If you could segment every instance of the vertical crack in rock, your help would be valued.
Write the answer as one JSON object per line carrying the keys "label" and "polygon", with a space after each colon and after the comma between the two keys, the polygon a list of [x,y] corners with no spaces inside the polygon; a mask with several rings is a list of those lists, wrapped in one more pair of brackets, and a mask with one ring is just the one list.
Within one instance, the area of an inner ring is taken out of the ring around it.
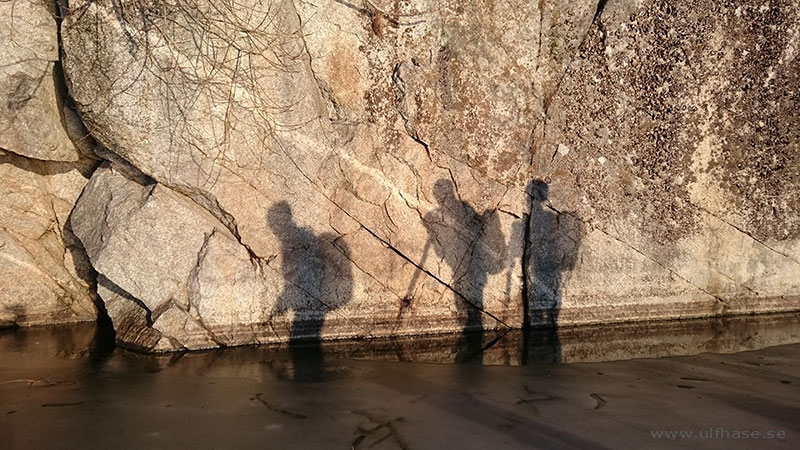
{"label": "vertical crack in rock", "polygon": [[[64,50],[62,32],[62,25],[63,19],[70,11],[67,0],[51,0],[54,19],[56,23],[56,33],[58,57],[58,61],[54,63],[53,73],[56,90],[56,99],[59,103],[59,111],[62,125],[80,154],[88,158],[98,160],[102,158],[95,153],[97,142],[88,129],[79,112],[75,102],[69,92],[66,78],[63,67]],[[92,170],[92,172],[100,165],[99,160]]]}
{"label": "vertical crack in rock", "polygon": [[533,73],[537,73],[539,69],[542,57],[542,48],[543,36],[544,14],[545,0],[539,0],[538,5],[538,9],[540,14],[539,19],[538,47],[537,48],[537,59],[535,68]]}
{"label": "vertical crack in rock", "polygon": [[[559,79],[551,93],[544,93],[542,103],[543,108],[542,117],[534,126],[534,131],[533,136],[535,136],[535,129],[541,125],[542,129],[542,137],[538,145],[534,144],[535,139],[531,140],[532,153],[538,152],[546,141],[547,125],[550,107],[554,98],[560,90],[563,83],[567,76],[571,73],[570,68],[570,64],[567,64],[562,75]],[[602,21],[602,14],[606,6],[607,0],[599,0],[592,20],[574,54],[570,58],[571,62],[585,49],[586,39],[591,35],[592,28],[597,27],[601,33],[602,39],[605,42],[605,30]],[[543,15],[543,0],[539,4]],[[551,157],[551,161],[555,158],[556,150]],[[540,28],[540,39],[539,44],[541,48],[541,25]],[[541,50],[537,57],[541,58]]]}
{"label": "vertical crack in rock", "polygon": [[402,63],[398,63],[394,65],[391,77],[397,92],[395,96],[395,102],[396,108],[403,121],[404,128],[406,132],[414,141],[423,146],[429,161],[433,161],[430,151],[429,144],[422,139],[415,127],[411,124],[411,120],[407,111],[404,105],[406,96],[406,89],[405,82],[402,77],[400,72]]}
{"label": "vertical crack in rock", "polygon": [[599,20],[606,5],[607,1],[608,0],[599,0],[597,6],[596,11],[593,17],[592,23],[594,24],[596,23],[600,24]]}
{"label": "vertical crack in rock", "polygon": [[[523,246],[521,266],[522,274],[522,303],[523,319],[522,327],[524,331],[530,328],[529,318],[530,312],[530,289],[528,275],[530,260],[530,238],[531,234],[530,215],[524,215],[523,242]],[[529,193],[527,193],[530,197],[528,210],[531,211],[534,206],[534,197]]]}
{"label": "vertical crack in rock", "polygon": [[314,69],[312,61],[313,59],[303,32],[303,26],[302,18],[295,4],[295,0],[290,0],[291,7],[298,22],[298,29],[294,32],[300,40],[303,46],[303,50],[307,57],[306,63],[308,67],[309,73],[314,81],[318,89],[320,98],[327,102],[330,108],[326,108],[331,119],[339,119],[341,107],[336,100],[332,90],[325,81],[319,78]]}

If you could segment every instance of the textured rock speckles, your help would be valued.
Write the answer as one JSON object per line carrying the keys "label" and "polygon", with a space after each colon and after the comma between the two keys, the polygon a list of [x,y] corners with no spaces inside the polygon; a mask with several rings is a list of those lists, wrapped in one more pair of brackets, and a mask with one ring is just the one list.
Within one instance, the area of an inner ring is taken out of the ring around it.
{"label": "textured rock speckles", "polygon": [[[796,96],[798,81],[789,55],[795,45],[787,42],[798,22],[798,9],[776,3],[763,8],[761,3],[700,5],[670,2],[649,2],[638,9],[633,2],[612,2],[599,15],[550,106],[546,137],[534,159],[534,172],[552,179],[559,209],[574,209],[597,228],[641,253],[701,291],[726,299],[756,297],[767,303],[779,284],[796,293],[797,285],[779,272],[761,270],[752,262],[768,258],[767,267],[783,267],[796,274],[797,250],[787,240],[800,224],[792,206],[797,195],[797,103],[790,100]],[[570,142],[570,154],[558,153],[558,142]],[[762,274],[757,282],[750,271]],[[732,251],[733,243],[745,252]],[[700,13],[715,8],[716,14]],[[740,19],[747,12],[752,20]]]}
{"label": "textured rock speckles", "polygon": [[759,239],[783,240],[800,236],[800,170],[800,96],[800,60],[796,56],[800,31],[800,9],[795,1],[777,1],[757,6],[731,2],[725,6],[739,12],[728,19],[727,26],[720,27],[719,50],[725,42],[738,69],[724,72],[721,83],[728,89],[718,91],[712,101],[718,105],[711,118],[712,127],[718,135],[725,136],[724,144],[708,170],[730,194],[735,207],[728,211],[714,211]]}
{"label": "textured rock speckles", "polygon": [[719,14],[705,15],[703,6],[659,1],[635,11],[620,1],[607,7],[584,43],[579,63],[566,77],[559,96],[554,101],[553,112],[558,119],[550,133],[571,136],[587,155],[604,154],[636,180],[634,186],[614,181],[620,177],[614,174],[603,183],[605,171],[583,170],[589,175],[576,181],[597,212],[613,221],[622,214],[640,221],[640,229],[662,243],[697,232],[702,211],[707,210],[760,238],[782,239],[796,235],[800,222],[796,214],[797,190],[797,170],[798,62],[784,54],[793,54],[791,36],[796,33],[798,10],[776,1],[768,6],[716,3]]}

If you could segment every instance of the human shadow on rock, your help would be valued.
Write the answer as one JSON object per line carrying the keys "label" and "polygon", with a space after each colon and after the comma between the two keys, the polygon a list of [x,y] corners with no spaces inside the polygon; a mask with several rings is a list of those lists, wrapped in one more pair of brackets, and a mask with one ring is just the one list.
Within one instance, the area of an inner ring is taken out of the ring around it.
{"label": "human shadow on rock", "polygon": [[281,242],[281,268],[284,281],[284,287],[269,315],[269,321],[291,312],[293,316],[288,345],[292,364],[292,373],[288,375],[295,380],[310,381],[324,380],[327,376],[321,342],[323,326],[328,315],[351,300],[353,280],[349,249],[340,236],[330,233],[316,234],[311,230],[296,223],[290,206],[285,200],[271,206],[267,215],[268,223],[272,231]]}
{"label": "human shadow on rock", "polygon": [[525,315],[531,328],[527,336],[527,349],[522,350],[531,362],[561,362],[561,346],[558,335],[559,315],[562,307],[563,275],[574,268],[577,259],[581,236],[581,219],[573,212],[557,211],[549,202],[549,185],[543,181],[536,179],[529,183],[527,191],[531,198],[531,206],[525,236],[527,243],[525,280],[527,295]]}
{"label": "human shadow on rock", "polygon": [[488,210],[481,214],[460,198],[451,180],[441,179],[434,184],[433,195],[439,206],[423,218],[428,237],[421,263],[427,258],[428,249],[432,247],[435,253],[452,271],[451,288],[456,292],[456,305],[459,315],[462,319],[462,335],[457,349],[456,362],[482,363],[482,353],[484,345],[484,292],[488,279],[488,275],[497,273],[503,270],[507,252],[504,238],[496,210]]}

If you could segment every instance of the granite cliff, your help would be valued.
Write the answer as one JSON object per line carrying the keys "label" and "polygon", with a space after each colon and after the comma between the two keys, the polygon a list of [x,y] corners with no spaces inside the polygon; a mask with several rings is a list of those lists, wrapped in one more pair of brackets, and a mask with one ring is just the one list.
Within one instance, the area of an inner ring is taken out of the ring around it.
{"label": "granite cliff", "polygon": [[4,50],[0,76],[3,211],[0,221],[0,300],[5,321],[28,324],[92,319],[93,299],[114,324],[119,342],[150,352],[306,339],[365,338],[546,325],[576,325],[798,310],[800,295],[800,3],[793,1],[647,1],[344,1],[73,0],[59,5],[17,0],[0,4]]}

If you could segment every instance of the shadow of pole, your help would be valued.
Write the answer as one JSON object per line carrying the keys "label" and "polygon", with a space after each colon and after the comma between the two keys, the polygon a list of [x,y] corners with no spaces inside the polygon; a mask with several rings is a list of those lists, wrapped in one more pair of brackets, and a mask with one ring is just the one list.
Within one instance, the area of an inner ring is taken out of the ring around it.
{"label": "shadow of pole", "polygon": [[496,211],[490,210],[480,214],[466,202],[460,199],[451,180],[441,179],[434,184],[433,195],[439,207],[425,215],[423,221],[428,233],[427,247],[432,246],[435,254],[447,264],[453,273],[451,286],[455,293],[457,310],[462,322],[461,329],[461,338],[457,346],[456,363],[482,363],[485,336],[483,319],[484,315],[484,291],[490,274],[499,273],[505,266],[506,253],[505,242]]}

